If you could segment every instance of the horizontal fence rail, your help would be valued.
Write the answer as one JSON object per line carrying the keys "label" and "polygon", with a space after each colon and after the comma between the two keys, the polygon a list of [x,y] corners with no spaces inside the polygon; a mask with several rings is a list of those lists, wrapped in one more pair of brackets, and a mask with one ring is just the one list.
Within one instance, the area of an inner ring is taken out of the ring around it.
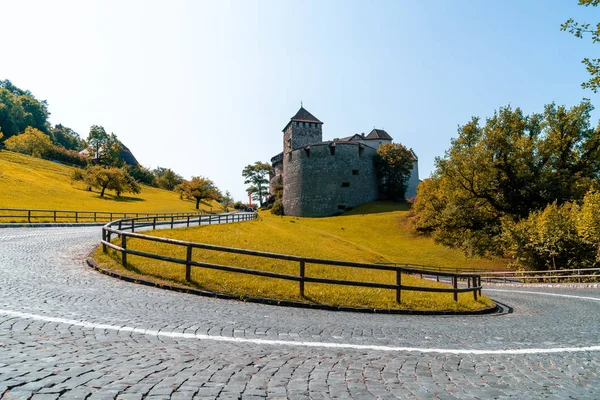
{"label": "horizontal fence rail", "polygon": [[179,218],[189,216],[207,215],[209,212],[201,210],[195,213],[171,212],[160,213],[144,212],[120,212],[98,211],[66,210],[34,209],[4,208],[0,208],[0,222],[20,221],[27,221],[28,223],[37,222],[72,222],[76,223],[85,222],[108,222],[120,219],[144,217]]}
{"label": "horizontal fence rail", "polygon": [[[452,293],[454,301],[458,301],[458,294],[471,292],[476,301],[481,294],[481,274],[440,271],[430,271],[419,268],[413,268],[409,265],[396,265],[374,264],[303,257],[190,242],[135,233],[136,229],[151,227],[155,230],[159,217],[150,217],[130,218],[110,222],[102,228],[102,244],[104,253],[110,248],[121,253],[121,264],[126,267],[128,255],[143,257],[185,266],[186,281],[191,281],[191,271],[193,267],[210,269],[279,279],[298,282],[300,296],[304,298],[305,284],[310,283],[366,287],[392,290],[396,291],[396,301],[400,304],[402,291],[411,291]],[[234,266],[216,264],[193,260],[192,249],[200,249],[251,256],[267,259],[274,259],[298,262],[298,275],[293,275]],[[312,277],[307,275],[308,264],[358,268],[395,272],[395,284],[392,284]],[[171,219],[171,228],[176,224],[197,225],[217,224],[257,219],[257,213],[233,213],[190,217],[186,216],[181,220]],[[177,258],[129,249],[126,244],[129,238],[166,244],[186,249],[186,258]],[[433,287],[402,285],[402,274],[434,276],[439,281],[440,277],[449,281],[452,287]],[[121,239],[114,243],[110,240],[116,235]]]}
{"label": "horizontal fence rail", "polygon": [[491,271],[481,272],[480,274],[485,281],[491,283],[529,283],[533,282],[548,283],[556,283],[568,281],[573,281],[580,282],[593,280],[597,281],[600,280],[600,268],[583,268],[581,269],[547,270],[541,271]]}

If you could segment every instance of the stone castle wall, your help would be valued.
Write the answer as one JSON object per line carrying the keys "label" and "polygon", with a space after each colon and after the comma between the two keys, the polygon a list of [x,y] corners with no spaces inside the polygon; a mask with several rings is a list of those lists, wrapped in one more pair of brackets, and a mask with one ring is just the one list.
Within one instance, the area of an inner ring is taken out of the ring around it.
{"label": "stone castle wall", "polygon": [[291,121],[284,131],[284,139],[283,154],[285,155],[294,149],[313,143],[320,142],[322,141],[322,124],[303,122]]}
{"label": "stone castle wall", "polygon": [[293,150],[283,156],[283,183],[284,187],[283,202],[286,215],[313,217],[328,216],[343,212],[347,208],[355,206],[378,199],[378,185],[373,160],[376,153],[376,149],[356,143],[337,143],[333,145],[326,143],[320,143]]}

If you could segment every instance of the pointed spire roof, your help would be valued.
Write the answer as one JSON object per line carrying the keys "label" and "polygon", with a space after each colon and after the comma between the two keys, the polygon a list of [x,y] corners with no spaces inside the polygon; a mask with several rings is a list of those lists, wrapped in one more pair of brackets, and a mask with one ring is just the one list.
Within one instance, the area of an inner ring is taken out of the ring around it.
{"label": "pointed spire roof", "polygon": [[322,122],[315,117],[302,106],[301,106],[297,113],[289,120],[291,121],[287,123],[283,130],[284,131],[285,131],[291,122],[306,122],[319,124],[323,124],[323,122]]}
{"label": "pointed spire roof", "polygon": [[297,113],[291,118],[291,121],[305,122],[322,123],[302,106],[301,106]]}

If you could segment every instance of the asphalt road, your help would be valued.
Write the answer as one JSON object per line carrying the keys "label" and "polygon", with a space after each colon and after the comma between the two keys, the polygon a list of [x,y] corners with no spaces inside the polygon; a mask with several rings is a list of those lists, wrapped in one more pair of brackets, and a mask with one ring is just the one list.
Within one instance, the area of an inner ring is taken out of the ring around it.
{"label": "asphalt road", "polygon": [[484,292],[505,306],[503,313],[484,316],[418,316],[363,314],[287,308],[192,296],[128,283],[99,274],[84,265],[85,255],[99,242],[99,227],[73,227],[65,228],[0,228],[0,395],[4,398],[54,399],[59,398],[183,399],[200,398],[423,398],[515,398],[600,399],[600,289],[491,287]]}

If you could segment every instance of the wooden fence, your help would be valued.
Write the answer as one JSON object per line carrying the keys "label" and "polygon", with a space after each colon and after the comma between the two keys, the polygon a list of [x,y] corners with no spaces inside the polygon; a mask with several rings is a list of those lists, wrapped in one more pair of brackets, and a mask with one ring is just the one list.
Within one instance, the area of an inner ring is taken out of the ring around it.
{"label": "wooden fence", "polygon": [[117,219],[121,219],[153,216],[163,218],[180,218],[186,216],[195,216],[208,214],[202,210],[196,213],[167,213],[119,212],[97,211],[65,210],[24,209],[14,208],[0,208],[0,222],[18,222],[27,221],[28,223],[35,222],[73,222],[77,223],[82,222],[108,222]]}
{"label": "wooden fence", "polygon": [[[204,268],[243,274],[260,276],[298,282],[300,296],[304,296],[305,283],[312,283],[366,287],[393,290],[396,294],[396,301],[400,304],[402,291],[412,291],[452,293],[454,301],[458,301],[458,293],[471,292],[476,301],[481,294],[481,275],[471,273],[456,273],[441,271],[426,271],[406,265],[398,266],[341,261],[303,257],[189,242],[140,234],[134,231],[142,227],[156,229],[157,217],[142,217],[114,221],[107,224],[102,228],[102,243],[104,252],[111,248],[121,253],[121,262],[124,267],[127,263],[127,256],[131,255],[168,262],[185,266],[185,279],[190,282],[192,268]],[[259,257],[259,258],[292,261],[298,263],[298,275],[285,274],[267,271],[202,262],[192,259],[192,249],[201,249]],[[307,268],[309,264],[357,268],[395,272],[395,284],[322,278],[307,276]],[[175,258],[157,254],[127,249],[128,238],[161,243],[186,248],[186,258]],[[236,213],[228,214],[190,217],[174,222],[180,224],[212,224],[252,220],[256,218],[256,213]],[[427,287],[402,285],[402,273],[407,274],[423,274],[450,279],[451,287]],[[110,240],[116,234],[120,239],[116,244]],[[459,287],[459,281],[466,283]]]}

